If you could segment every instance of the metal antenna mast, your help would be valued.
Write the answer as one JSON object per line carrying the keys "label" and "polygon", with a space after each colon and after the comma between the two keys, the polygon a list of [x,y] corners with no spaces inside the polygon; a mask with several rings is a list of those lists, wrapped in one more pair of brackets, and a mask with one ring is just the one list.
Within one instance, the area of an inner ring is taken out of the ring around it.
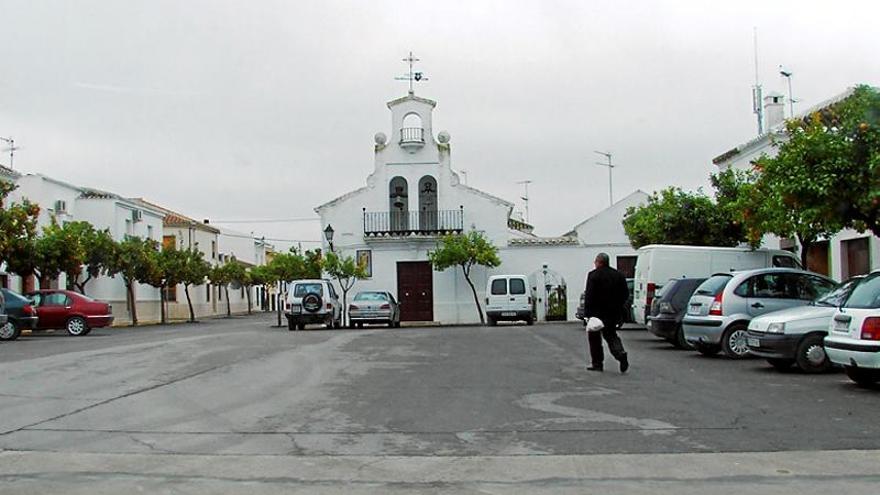
{"label": "metal antenna mast", "polygon": [[13,166],[14,152],[21,148],[14,146],[14,139],[10,138],[0,137],[0,141],[1,140],[7,143],[10,146],[2,151],[9,151],[9,169],[14,168]]}
{"label": "metal antenna mast", "polygon": [[758,60],[757,27],[754,27],[754,50],[755,72],[755,84],[752,89],[753,103],[753,113],[757,115],[758,135],[762,135],[764,133],[763,126],[763,99],[762,86],[759,81]]}
{"label": "metal antenna mast", "polygon": [[525,189],[525,194],[520,198],[524,201],[525,217],[525,222],[529,224],[529,202],[528,185],[533,182],[530,180],[524,180],[522,181],[518,181],[517,184],[523,184]]}
{"label": "metal antenna mast", "polygon": [[429,79],[420,71],[413,71],[413,63],[420,61],[420,59],[414,57],[412,52],[410,51],[407,58],[402,59],[402,61],[407,62],[410,70],[403,76],[395,77],[395,80],[403,80],[409,82],[409,94],[414,96],[413,82],[427,81]]}
{"label": "metal antenna mast", "polygon": [[613,205],[612,175],[613,168],[616,167],[612,163],[612,154],[609,152],[598,151],[594,151],[595,153],[603,156],[607,158],[607,163],[600,162],[596,162],[595,161],[596,165],[608,167],[609,175],[609,196],[610,204]]}
{"label": "metal antenna mast", "polygon": [[779,72],[782,76],[786,78],[788,83],[789,96],[790,110],[790,118],[794,118],[793,109],[793,105],[795,101],[793,97],[792,90],[791,76],[793,75],[793,72],[785,70],[781,64],[779,67],[780,71]]}

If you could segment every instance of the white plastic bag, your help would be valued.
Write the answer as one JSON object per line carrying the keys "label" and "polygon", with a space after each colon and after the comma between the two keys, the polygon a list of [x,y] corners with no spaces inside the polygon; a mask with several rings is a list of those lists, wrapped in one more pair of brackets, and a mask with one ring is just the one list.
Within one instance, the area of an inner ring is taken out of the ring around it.
{"label": "white plastic bag", "polygon": [[586,331],[591,332],[600,331],[605,327],[601,320],[595,317],[590,317],[586,322]]}

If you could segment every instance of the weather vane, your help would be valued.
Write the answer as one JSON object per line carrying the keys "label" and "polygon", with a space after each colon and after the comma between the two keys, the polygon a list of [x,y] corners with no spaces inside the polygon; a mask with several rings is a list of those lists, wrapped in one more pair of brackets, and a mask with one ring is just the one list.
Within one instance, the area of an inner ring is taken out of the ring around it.
{"label": "weather vane", "polygon": [[413,63],[421,60],[414,57],[412,52],[410,52],[407,58],[401,60],[409,64],[409,69],[408,73],[402,76],[395,77],[396,80],[400,80],[409,81],[409,94],[414,96],[413,82],[419,82],[428,80],[421,71],[413,71]]}

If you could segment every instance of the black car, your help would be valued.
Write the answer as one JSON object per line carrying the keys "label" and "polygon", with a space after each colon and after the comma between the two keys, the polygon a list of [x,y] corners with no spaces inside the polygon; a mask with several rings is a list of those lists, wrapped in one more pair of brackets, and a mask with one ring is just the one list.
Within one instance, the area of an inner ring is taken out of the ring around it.
{"label": "black car", "polygon": [[5,300],[8,321],[4,324],[0,326],[0,340],[16,340],[20,334],[22,329],[30,329],[35,328],[37,321],[36,312],[27,298],[11,290],[3,288],[0,292]]}
{"label": "black car", "polygon": [[[635,323],[632,312],[633,297],[634,291],[634,278],[627,278],[626,281],[629,295],[624,305],[623,314],[623,323]],[[580,296],[578,308],[575,315],[576,319],[584,320],[585,292],[582,292]]]}
{"label": "black car", "polygon": [[655,335],[665,339],[678,348],[687,349],[692,348],[684,338],[682,327],[682,320],[685,315],[689,299],[699,285],[707,279],[704,278],[683,278],[679,279],[672,279],[664,286],[661,294],[653,300],[648,318],[648,330]]}

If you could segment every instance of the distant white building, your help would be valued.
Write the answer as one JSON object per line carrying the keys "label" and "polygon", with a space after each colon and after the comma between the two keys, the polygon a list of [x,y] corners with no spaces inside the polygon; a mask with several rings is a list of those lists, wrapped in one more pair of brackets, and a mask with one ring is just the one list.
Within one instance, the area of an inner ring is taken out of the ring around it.
{"label": "distant white building", "polygon": [[[861,233],[854,230],[845,230],[830,238],[814,243],[808,253],[808,269],[827,275],[837,280],[843,280],[855,275],[867,273],[874,269],[880,268],[880,240],[868,231]],[[755,161],[764,155],[775,156],[779,151],[771,141],[785,139],[784,114],[785,101],[783,95],[772,93],[764,97],[765,133],[737,146],[714,158],[713,163],[721,172],[728,169],[751,170]],[[801,119],[845,99],[854,93],[852,88],[808,109],[794,118]],[[767,236],[765,240],[768,247],[787,249],[798,251],[799,247],[794,240]]]}
{"label": "distant white building", "polygon": [[[545,316],[548,295],[553,298],[565,293],[564,286],[572,283],[561,317],[573,318],[586,273],[598,251],[610,251],[612,258],[631,265],[634,252],[626,239],[620,222],[627,207],[643,201],[648,196],[639,191],[618,202],[611,208],[580,224],[568,235],[552,238],[533,236],[531,226],[512,216],[514,203],[463,184],[451,165],[451,137],[445,130],[434,134],[432,114],[437,102],[410,94],[387,103],[391,116],[391,134],[375,134],[374,165],[363,186],[317,207],[322,229],[333,231],[332,249],[362,261],[368,266],[369,278],[356,283],[354,290],[389,290],[401,300],[402,321],[432,321],[444,323],[471,323],[478,320],[471,290],[458,268],[436,273],[427,260],[428,252],[436,248],[441,235],[477,230],[498,247],[502,265],[494,271],[475,266],[471,274],[481,302],[485,300],[485,286],[489,275],[496,273],[518,273],[528,275],[537,292],[539,317]],[[324,250],[332,247],[325,241]]]}

